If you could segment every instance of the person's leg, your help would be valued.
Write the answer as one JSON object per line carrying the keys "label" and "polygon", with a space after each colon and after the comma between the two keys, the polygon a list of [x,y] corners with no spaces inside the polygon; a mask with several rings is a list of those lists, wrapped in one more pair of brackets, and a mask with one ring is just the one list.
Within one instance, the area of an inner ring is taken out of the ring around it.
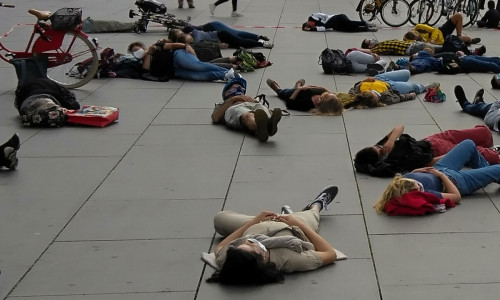
{"label": "person's leg", "polygon": [[460,85],[457,85],[454,90],[457,100],[463,111],[471,115],[476,116],[482,118],[484,118],[489,110],[492,104],[488,104],[484,102],[480,102],[475,104],[469,102],[465,95],[465,93],[463,89]]}
{"label": "person's leg", "polygon": [[223,31],[218,31],[218,36],[221,41],[221,42],[226,43],[232,48],[237,48],[242,47],[247,48],[260,47],[263,45],[259,41],[254,39],[255,38],[249,39],[247,39],[241,38],[234,34],[230,31],[222,30]]}
{"label": "person's leg", "polygon": [[455,14],[451,16],[449,20],[448,20],[440,27],[439,28],[441,31],[444,37],[445,37],[451,34],[456,30],[457,36],[461,36],[462,35],[463,25],[463,17],[461,13],[455,13]]}
{"label": "person's leg", "polygon": [[280,99],[285,101],[289,100],[291,96],[294,92],[297,89],[293,88],[288,88],[290,89],[278,89],[276,92],[278,96]]}
{"label": "person's leg", "polygon": [[500,73],[500,58],[471,55],[461,57],[461,66],[464,71],[469,72],[482,72],[486,73],[489,72]]}
{"label": "person's leg", "polygon": [[477,169],[485,167],[491,165],[480,154],[472,140],[464,140],[458,144],[453,148],[441,159],[433,166],[440,170],[450,170],[459,171],[466,165],[471,168]]}
{"label": "person's leg", "polygon": [[212,5],[217,6],[230,0],[219,0],[217,1]]}
{"label": "person's leg", "polygon": [[229,235],[235,231],[253,218],[253,216],[246,215],[238,213],[231,211],[221,211],[215,215],[214,220],[214,227],[216,232],[224,237]]}
{"label": "person's leg", "polygon": [[356,73],[361,73],[366,72],[367,66],[369,64],[374,63],[376,62],[375,57],[371,55],[360,51],[350,51],[346,56],[346,57],[350,62],[351,60],[353,71]]}
{"label": "person's leg", "polygon": [[235,12],[237,11],[237,1],[239,0],[232,0],[232,11]]}
{"label": "person's leg", "polygon": [[299,219],[314,230],[316,232],[318,232],[319,228],[320,220],[320,213],[319,206],[317,205],[313,205],[311,209],[304,211],[296,212],[292,213],[293,216],[298,218]]}
{"label": "person's leg", "polygon": [[239,30],[234,29],[230,27],[219,21],[213,21],[204,25],[204,27],[209,28],[211,29],[209,30],[204,30],[207,31],[226,31],[242,39],[248,39],[253,40],[251,39],[258,41],[259,37],[259,35],[250,32]]}
{"label": "person's leg", "polygon": [[223,80],[225,75],[228,71],[227,69],[208,63],[202,62],[198,60],[195,56],[189,53],[188,54],[184,49],[175,51],[174,56],[174,60],[175,76],[185,79],[200,81],[219,80]]}
{"label": "person's leg", "polygon": [[483,21],[479,20],[476,22],[476,23],[479,28],[482,28],[487,27],[487,23]]}
{"label": "person's leg", "polygon": [[409,80],[411,74],[409,70],[403,69],[405,70],[397,70],[380,74],[375,76],[376,79],[384,81],[405,82]]}
{"label": "person's leg", "polygon": [[364,32],[368,31],[368,27],[364,21],[355,21],[351,20],[344,14],[337,14],[328,20],[325,25],[326,28],[331,28],[336,31],[347,32]]}

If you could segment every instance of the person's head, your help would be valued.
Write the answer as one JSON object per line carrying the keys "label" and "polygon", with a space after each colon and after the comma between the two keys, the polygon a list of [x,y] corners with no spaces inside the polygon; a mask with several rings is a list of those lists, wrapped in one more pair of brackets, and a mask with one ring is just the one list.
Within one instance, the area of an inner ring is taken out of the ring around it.
{"label": "person's head", "polygon": [[379,94],[373,91],[366,91],[356,95],[357,99],[356,103],[357,102],[356,108],[379,107],[387,106],[386,105],[380,102],[379,99]]}
{"label": "person's head", "polygon": [[168,39],[173,42],[185,43],[185,35],[183,31],[179,29],[171,29],[168,35]]}
{"label": "person's head", "polygon": [[302,28],[302,30],[307,31],[311,30],[310,29],[315,27],[315,23],[313,21],[310,21],[303,23]]}
{"label": "person's head", "polygon": [[341,115],[344,109],[342,103],[338,97],[334,94],[328,91],[327,91],[316,97],[313,96],[312,100],[315,106],[316,107],[310,111],[314,114],[328,116]]}
{"label": "person's head", "polygon": [[403,37],[403,40],[408,41],[418,41],[422,39],[421,37],[416,30],[411,30],[407,32],[406,32]]}
{"label": "person's head", "polygon": [[136,41],[137,42],[132,42],[132,43],[128,45],[127,50],[128,53],[132,53],[140,49],[146,50],[146,48],[144,44],[142,42]]}
{"label": "person's head", "polygon": [[224,87],[222,91],[222,98],[224,101],[232,97],[236,96],[245,95],[246,93],[246,89],[247,85],[246,80],[240,77],[235,77],[227,83]]}
{"label": "person's head", "polygon": [[378,40],[374,39],[365,39],[362,41],[361,48],[364,49],[371,49],[377,45],[379,43]]}
{"label": "person's head", "polygon": [[214,273],[207,281],[208,283],[217,282],[229,285],[252,285],[261,284],[282,282],[284,279],[283,275],[278,271],[275,264],[269,261],[269,255],[265,247],[255,240],[248,238],[245,242],[237,247],[231,246],[227,249],[226,259],[220,271]]}
{"label": "person's head", "polygon": [[489,9],[494,9],[495,7],[495,2],[491,0],[490,1],[489,0],[487,4],[488,8]]}
{"label": "person's head", "polygon": [[379,149],[381,149],[376,145],[374,146],[366,147],[357,152],[354,159],[357,164],[366,165],[373,165],[377,163],[380,159],[380,153]]}
{"label": "person's head", "polygon": [[423,187],[421,183],[413,179],[405,178],[400,175],[402,174],[397,174],[389,184],[381,196],[375,204],[374,203],[374,208],[377,213],[383,213],[386,205],[390,200],[394,198],[398,198],[409,192],[414,191],[423,191]]}

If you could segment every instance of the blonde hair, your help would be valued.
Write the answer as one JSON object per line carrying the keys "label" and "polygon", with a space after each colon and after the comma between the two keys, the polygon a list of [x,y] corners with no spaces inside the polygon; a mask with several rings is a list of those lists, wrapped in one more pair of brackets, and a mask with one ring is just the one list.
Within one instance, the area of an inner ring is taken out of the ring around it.
{"label": "blonde hair", "polygon": [[[315,109],[310,110],[310,112],[317,115],[330,116],[340,115],[342,114],[344,109],[342,103],[339,98],[335,96],[336,95],[328,91],[326,91],[321,94],[320,98],[322,99]],[[325,98],[321,97],[325,96]]]}
{"label": "blonde hair", "polygon": [[376,203],[375,203],[373,207],[377,213],[381,214],[385,211],[385,207],[388,202],[394,197],[400,197],[406,193],[411,191],[416,190],[415,181],[411,179],[405,178],[400,174],[396,174],[395,176]]}
{"label": "blonde hair", "polygon": [[429,55],[434,56],[435,52],[433,48],[427,46],[423,48],[422,51],[424,51],[428,53]]}

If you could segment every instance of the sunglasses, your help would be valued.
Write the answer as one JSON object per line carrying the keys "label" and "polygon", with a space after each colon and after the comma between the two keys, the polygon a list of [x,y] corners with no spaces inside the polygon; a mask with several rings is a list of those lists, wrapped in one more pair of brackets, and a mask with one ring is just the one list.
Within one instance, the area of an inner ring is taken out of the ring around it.
{"label": "sunglasses", "polygon": [[266,248],[262,243],[255,239],[251,238],[247,239],[248,242],[255,244],[257,244],[262,251],[267,252],[267,249]]}

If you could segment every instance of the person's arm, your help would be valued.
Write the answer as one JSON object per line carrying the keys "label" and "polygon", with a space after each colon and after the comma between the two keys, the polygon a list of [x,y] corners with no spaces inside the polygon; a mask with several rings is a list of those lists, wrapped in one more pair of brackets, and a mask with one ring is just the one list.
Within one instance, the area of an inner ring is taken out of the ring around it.
{"label": "person's arm", "polygon": [[218,244],[214,251],[216,255],[220,250],[231,242],[243,236],[244,232],[250,227],[263,221],[266,221],[271,220],[277,217],[277,214],[273,212],[269,211],[263,211],[249,221],[247,222],[235,231],[229,235],[222,241]]}
{"label": "person's arm", "polygon": [[402,125],[398,125],[392,129],[388,134],[387,136],[387,140],[384,144],[381,149],[381,153],[383,154],[387,154],[391,152],[393,150],[395,142],[401,135],[404,131],[404,126]]}
{"label": "person's arm", "polygon": [[461,195],[458,189],[452,181],[443,173],[433,167],[424,167],[426,168],[421,168],[413,170],[412,172],[418,172],[422,173],[427,172],[425,173],[430,173],[441,179],[444,188],[444,192],[442,192],[442,196],[445,198],[449,198],[452,202],[457,203],[459,203],[461,199]]}
{"label": "person's arm", "polygon": [[337,258],[335,250],[328,242],[310,227],[292,215],[279,215],[277,218],[278,221],[285,223],[290,226],[295,226],[299,227],[312,244],[314,245],[315,249],[321,258],[322,260],[322,265],[332,264]]}
{"label": "person's arm", "polygon": [[289,100],[291,100],[295,99],[300,92],[300,91],[310,89],[312,88],[317,89],[323,89],[325,92],[327,89],[322,87],[316,86],[308,85],[306,86],[302,86],[295,89],[295,90],[289,98]]}
{"label": "person's arm", "polygon": [[243,95],[242,95],[240,96],[235,96],[228,99],[227,99],[221,107],[212,113],[212,116],[211,116],[213,123],[217,124],[221,122],[223,120],[224,116],[226,110],[237,102],[254,102],[257,101],[249,96]]}

